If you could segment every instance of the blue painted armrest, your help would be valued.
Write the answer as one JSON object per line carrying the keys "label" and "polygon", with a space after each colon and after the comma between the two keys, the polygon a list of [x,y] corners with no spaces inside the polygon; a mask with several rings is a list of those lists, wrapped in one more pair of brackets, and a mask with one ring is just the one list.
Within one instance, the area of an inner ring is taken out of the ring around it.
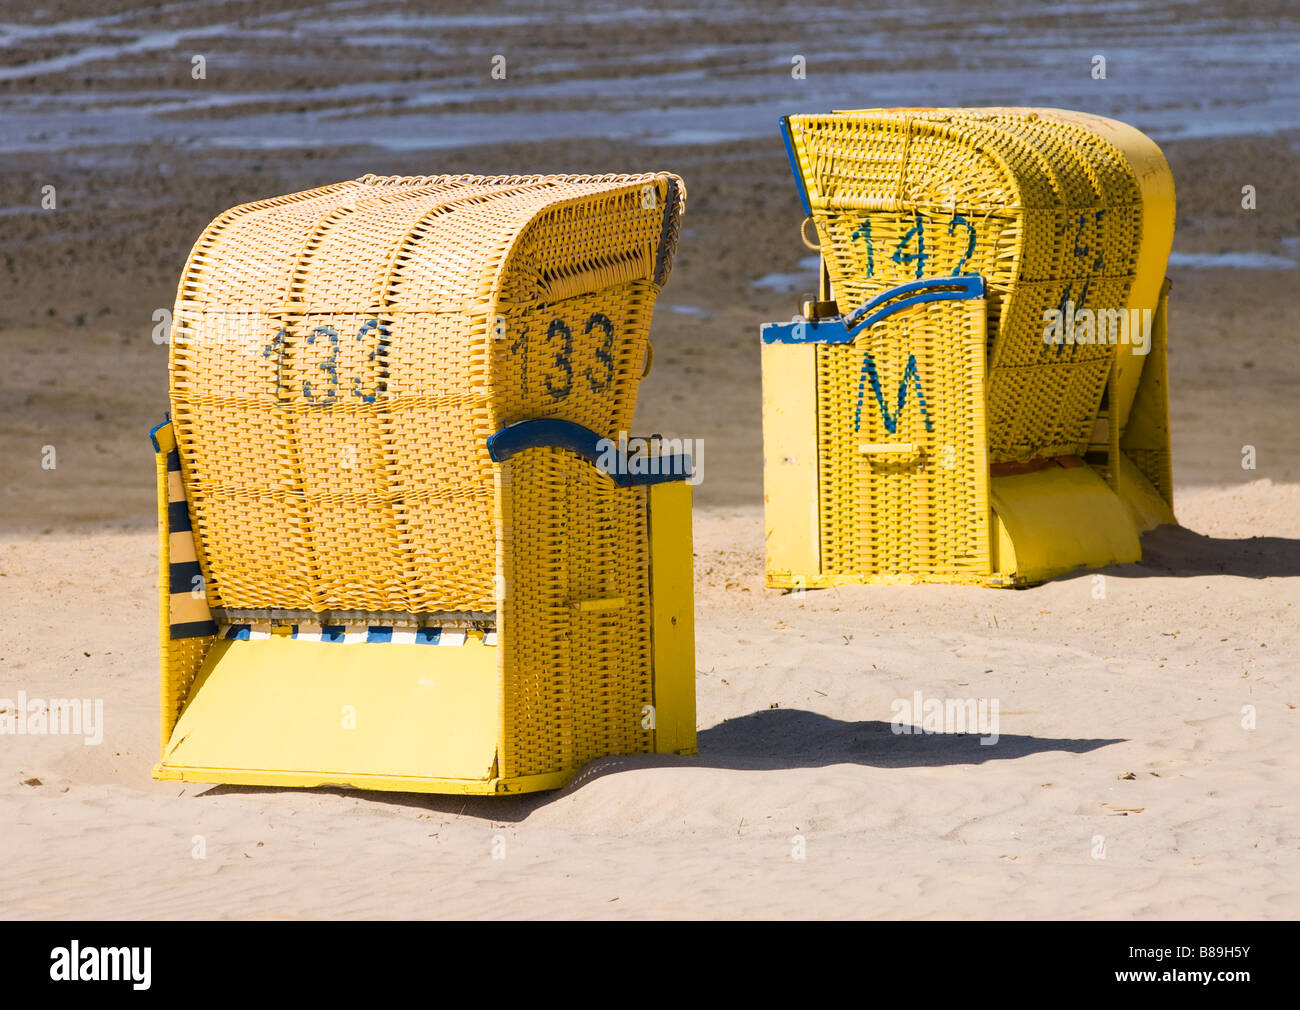
{"label": "blue painted armrest", "polygon": [[846,315],[820,320],[765,324],[761,331],[763,343],[817,343],[840,344],[851,343],[862,330],[908,307],[929,301],[974,299],[985,297],[985,282],[980,275],[959,275],[950,277],[928,278],[902,284],[887,290]]}
{"label": "blue painted armrest", "polygon": [[[534,419],[507,425],[487,439],[487,448],[493,461],[502,462],[519,452],[531,448],[546,447],[561,448],[581,455],[621,487],[655,484],[689,479],[693,473],[691,456],[687,455],[628,457],[627,444],[600,436],[595,432],[574,422],[557,419]],[[630,464],[655,471],[647,473],[629,473]]]}

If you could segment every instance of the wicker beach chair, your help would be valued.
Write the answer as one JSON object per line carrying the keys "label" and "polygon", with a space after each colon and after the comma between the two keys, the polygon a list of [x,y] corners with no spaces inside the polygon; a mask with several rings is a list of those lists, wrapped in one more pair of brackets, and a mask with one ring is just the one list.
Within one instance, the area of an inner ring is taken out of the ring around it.
{"label": "wicker beach chair", "polygon": [[517,792],[562,786],[586,762],[603,755],[648,752],[692,753],[695,746],[689,459],[666,452],[631,470],[607,465],[608,452],[628,426],[649,358],[648,335],[654,300],[668,277],[686,194],[675,175],[365,178],[235,208],[215,219],[195,245],[179,285],[170,351],[170,421],[154,429],[160,506],[162,755],[154,777],[189,781],[475,793]]}
{"label": "wicker beach chair", "polygon": [[858,582],[934,581],[1022,586],[1077,568],[1138,560],[1140,531],[1173,520],[1167,403],[1165,270],[1173,233],[1173,185],[1160,149],[1140,132],[1121,123],[1058,109],[869,109],[787,117],[782,126],[804,209],[816,230],[822,266],[820,288],[794,322],[763,327],[764,434],[768,585],[792,589]]}

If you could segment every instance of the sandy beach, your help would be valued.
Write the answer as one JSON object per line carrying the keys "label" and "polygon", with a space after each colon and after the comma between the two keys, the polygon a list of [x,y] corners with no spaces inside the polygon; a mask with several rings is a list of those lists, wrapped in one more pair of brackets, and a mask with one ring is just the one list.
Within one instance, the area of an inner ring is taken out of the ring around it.
{"label": "sandy beach", "polygon": [[[0,697],[100,699],[99,743],[71,735],[0,735],[0,918],[1296,918],[1300,908],[1300,472],[1300,349],[1292,303],[1300,251],[1299,121],[1257,126],[1233,104],[1267,77],[1285,98],[1296,70],[1241,58],[1262,37],[1296,38],[1296,13],[1281,3],[1234,22],[1233,5],[1204,5],[1169,47],[1219,40],[1199,58],[1220,69],[1217,104],[1192,102],[1196,79],[1126,83],[1117,48],[1115,93],[1094,101],[1035,55],[1018,92],[1014,72],[971,62],[964,96],[920,83],[961,40],[900,15],[863,34],[861,54],[830,20],[786,39],[795,7],[718,5],[708,46],[701,20],[649,10],[631,19],[588,14],[577,45],[569,23],[533,20],[525,5],[486,5],[456,21],[406,23],[395,4],[268,3],[234,21],[213,3],[143,19],[121,5],[56,2],[0,28],[0,346]],[[676,268],[655,309],[655,368],[640,390],[638,428],[705,440],[707,465],[694,516],[699,756],[600,759],[565,790],[524,797],[482,798],[155,783],[148,774],[158,754],[155,478],[147,432],[166,409],[166,347],[153,341],[154,310],[170,307],[186,252],[205,223],[231,205],[365,174],[662,170],[680,173],[690,191]],[[754,110],[731,108],[738,82],[801,50],[828,53],[819,72],[851,89],[859,72],[938,103],[991,104],[1016,99],[1087,108],[1150,128],[1167,154],[1179,192],[1169,321],[1176,527],[1147,534],[1142,564],[1073,574],[1021,592],[936,586],[843,588],[792,596],[764,588],[758,325],[790,316],[815,282],[797,232],[802,215],[768,100],[795,112],[830,106],[835,94],[752,91]],[[264,73],[280,23],[329,14],[338,40],[370,32],[427,38],[430,50],[375,64],[371,47],[337,43],[327,76],[306,58]],[[890,718],[916,696],[997,700],[998,742],[983,745],[979,733],[895,734]],[[1071,15],[1023,25],[1082,63],[1121,23]],[[517,52],[518,90],[484,94],[487,56]],[[185,100],[191,53],[209,52],[206,100]],[[663,76],[660,104],[638,99],[641,75]],[[1138,61],[1151,40],[1132,25],[1122,52]],[[1150,24],[1178,21],[1173,6],[1155,4]],[[1258,210],[1242,209],[1242,186],[1257,187]],[[598,117],[639,124],[617,136]],[[56,187],[57,208],[41,210],[45,185]],[[544,120],[543,140],[519,122]]]}

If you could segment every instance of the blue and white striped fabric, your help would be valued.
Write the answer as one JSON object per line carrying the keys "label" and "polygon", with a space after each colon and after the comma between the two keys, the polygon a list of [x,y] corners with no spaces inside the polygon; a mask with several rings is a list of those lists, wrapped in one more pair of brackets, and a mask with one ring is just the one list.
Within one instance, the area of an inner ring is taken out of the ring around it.
{"label": "blue and white striped fabric", "polygon": [[[290,638],[297,640],[345,644],[363,643],[421,644],[449,646],[465,645],[469,636],[464,628],[405,628],[360,624],[334,624],[324,625],[292,624]],[[273,636],[271,622],[254,622],[242,624],[223,625],[220,630],[220,637],[233,640],[251,640],[268,639]],[[496,645],[498,639],[495,630],[483,634],[483,645]]]}
{"label": "blue and white striped fabric", "polygon": [[197,555],[184,487],[178,450],[171,448],[166,455],[168,499],[167,522],[170,639],[177,640],[215,635],[218,630],[208,607],[204,579]]}

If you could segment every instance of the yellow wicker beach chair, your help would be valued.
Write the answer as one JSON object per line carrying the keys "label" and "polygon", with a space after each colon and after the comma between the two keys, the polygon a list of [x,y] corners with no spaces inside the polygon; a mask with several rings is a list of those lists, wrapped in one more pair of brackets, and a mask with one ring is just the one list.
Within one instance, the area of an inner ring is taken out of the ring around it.
{"label": "yellow wicker beach chair", "polygon": [[809,589],[844,583],[937,581],[1007,586],[1037,582],[1076,568],[1139,560],[1139,533],[1174,520],[1167,406],[1165,276],[1175,217],[1172,178],[1159,148],[1139,131],[1114,121],[1056,109],[870,109],[789,117],[781,122],[804,209],[816,230],[822,266],[820,287],[793,322],[762,327],[768,585]]}
{"label": "yellow wicker beach chair", "polygon": [[611,465],[649,361],[648,333],[654,300],[668,277],[686,194],[678,177],[661,175],[365,178],[231,209],[198,239],[180,282],[170,346],[170,421],[155,429],[160,521],[162,754],[155,778],[187,781],[474,793],[516,792],[561,787],[591,758],[641,752],[695,752],[689,457],[649,449],[636,466]]}

